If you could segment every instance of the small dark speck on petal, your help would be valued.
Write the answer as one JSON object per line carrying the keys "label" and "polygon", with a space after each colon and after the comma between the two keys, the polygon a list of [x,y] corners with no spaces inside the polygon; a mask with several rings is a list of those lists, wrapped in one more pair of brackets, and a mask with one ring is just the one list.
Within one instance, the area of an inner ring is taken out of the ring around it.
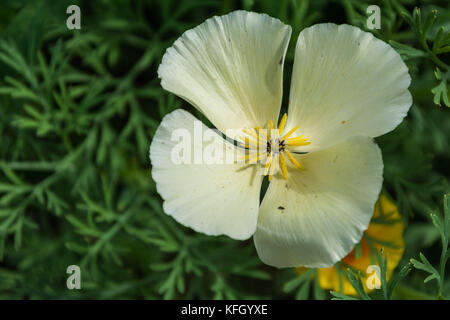
{"label": "small dark speck on petal", "polygon": [[279,210],[283,210],[286,209],[282,206],[279,206],[278,208]]}
{"label": "small dark speck on petal", "polygon": [[279,65],[282,65],[283,61],[283,59],[282,57],[279,61]]}

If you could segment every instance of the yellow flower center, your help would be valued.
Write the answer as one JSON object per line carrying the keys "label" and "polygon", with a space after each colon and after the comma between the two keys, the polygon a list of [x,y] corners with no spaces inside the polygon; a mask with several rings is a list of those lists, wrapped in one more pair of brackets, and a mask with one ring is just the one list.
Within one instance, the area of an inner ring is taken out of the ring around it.
{"label": "yellow flower center", "polygon": [[288,178],[285,155],[294,166],[299,169],[304,169],[302,165],[296,160],[289,149],[296,147],[310,145],[309,139],[301,135],[294,137],[290,136],[298,129],[297,125],[287,132],[283,134],[287,119],[287,114],[284,114],[279,124],[278,129],[274,129],[273,123],[270,119],[268,129],[262,129],[259,127],[252,129],[243,129],[245,136],[241,137],[242,139],[241,145],[249,151],[243,158],[248,163],[253,163],[264,162],[264,175],[269,177],[269,182],[278,168],[280,169],[284,179]]}

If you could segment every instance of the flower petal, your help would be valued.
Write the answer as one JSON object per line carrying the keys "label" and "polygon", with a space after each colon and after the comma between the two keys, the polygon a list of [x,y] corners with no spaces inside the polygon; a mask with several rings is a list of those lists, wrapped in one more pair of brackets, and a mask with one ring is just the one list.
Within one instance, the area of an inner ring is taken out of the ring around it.
{"label": "flower petal", "polygon": [[277,121],[281,103],[282,91],[282,77],[284,58],[291,33],[291,28],[280,21],[264,14],[242,11],[235,11],[226,15],[209,19],[193,29],[187,31],[166,51],[158,71],[163,88],[179,96],[192,104],[198,109],[219,129],[223,132],[227,129],[238,129],[266,125],[269,120]]}
{"label": "flower petal", "polygon": [[300,133],[311,140],[311,146],[301,147],[302,151],[322,149],[346,140],[353,136],[377,137],[394,129],[406,115],[412,103],[412,97],[408,90],[411,80],[406,66],[397,52],[386,43],[376,38],[371,34],[349,25],[337,25],[328,23],[315,25],[302,31],[298,38],[291,86],[288,124],[286,131],[298,124]]}
{"label": "flower petal", "polygon": [[[231,154],[231,159],[242,151],[226,141],[215,132],[205,126],[191,114],[183,110],[179,109],[165,116],[155,134],[150,147],[150,158],[152,165],[152,176],[156,184],[158,192],[164,200],[163,207],[164,211],[180,223],[197,231],[210,235],[226,234],[232,238],[241,240],[249,238],[254,232],[256,228],[259,205],[259,195],[263,176],[256,174],[256,167],[235,163],[231,164],[223,163]],[[200,154],[202,163],[195,164],[195,159],[190,163],[177,163],[175,150],[180,142],[173,138],[175,130],[182,130],[190,136],[189,145],[193,158]],[[202,143],[202,135],[199,143],[194,143],[199,136],[194,124],[197,120],[204,137],[208,134],[214,138],[206,138]],[[205,163],[207,149],[211,155],[217,154],[216,161],[212,164]]]}
{"label": "flower petal", "polygon": [[349,253],[353,246],[360,241],[363,232],[368,226],[382,183],[382,171],[383,167],[380,149],[371,138],[352,138],[345,142],[329,148],[302,156],[300,161],[306,170],[289,170],[289,180],[282,179],[278,174],[269,187],[262,203],[258,219],[258,226],[254,238],[256,247],[261,260],[267,264],[278,267],[329,267]]}

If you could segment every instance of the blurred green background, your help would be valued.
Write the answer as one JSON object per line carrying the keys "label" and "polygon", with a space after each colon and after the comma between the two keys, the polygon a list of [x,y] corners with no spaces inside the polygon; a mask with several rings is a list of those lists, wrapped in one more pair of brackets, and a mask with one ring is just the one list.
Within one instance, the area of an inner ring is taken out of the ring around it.
{"label": "blurred green background", "polygon": [[[265,12],[292,26],[293,32],[285,66],[285,93],[282,107],[286,109],[296,38],[303,28],[319,22],[350,23],[366,30],[367,4],[378,4],[381,9],[381,30],[373,30],[376,36],[391,43],[401,54],[410,70],[414,103],[405,121],[394,131],[378,139],[384,158],[384,191],[396,202],[407,226],[405,234],[406,250],[400,267],[423,252],[432,265],[438,266],[441,253],[439,233],[430,220],[430,213],[442,214],[442,196],[449,192],[450,126],[447,85],[450,37],[447,30],[439,35],[440,26],[450,30],[450,10],[448,1],[387,0],[383,1],[295,1],[244,0],[236,1],[99,0],[95,1],[1,0],[0,10],[0,299],[188,299],[236,298],[287,299],[329,299],[331,295],[320,288],[314,279],[299,283],[292,269],[280,270],[263,265],[258,259],[252,240],[241,242],[224,237],[208,237],[181,226],[162,212],[161,201],[150,175],[149,144],[162,117],[176,108],[184,108],[203,118],[190,105],[161,88],[156,75],[156,70],[166,49],[184,32],[214,15],[221,15],[237,9]],[[403,290],[396,293],[395,298],[411,298],[419,291],[424,296],[435,297],[436,281],[424,282],[427,272],[414,269],[402,282]],[[82,272],[82,290],[68,290],[66,268],[73,264],[80,265]],[[72,3],[81,7],[81,30],[68,30],[66,9]],[[449,279],[443,283],[443,294],[449,296],[450,283]],[[415,6],[421,7],[421,22],[412,13]],[[437,9],[436,20],[432,23],[433,9]]]}

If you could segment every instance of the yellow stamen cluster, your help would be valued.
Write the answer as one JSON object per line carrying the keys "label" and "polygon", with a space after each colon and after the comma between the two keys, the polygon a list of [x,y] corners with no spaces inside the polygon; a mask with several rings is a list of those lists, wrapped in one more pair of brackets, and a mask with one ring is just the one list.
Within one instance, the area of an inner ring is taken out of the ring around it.
{"label": "yellow stamen cluster", "polygon": [[244,129],[245,136],[241,137],[241,144],[250,152],[241,158],[251,165],[265,159],[264,174],[269,176],[270,181],[278,165],[284,179],[288,179],[288,174],[285,155],[294,166],[299,169],[304,169],[302,165],[297,161],[288,149],[294,147],[305,146],[310,144],[309,139],[301,135],[294,137],[290,136],[299,128],[296,126],[283,135],[287,119],[287,114],[284,114],[278,126],[278,130],[274,130],[273,122],[269,121],[268,134],[258,126],[253,129]]}

